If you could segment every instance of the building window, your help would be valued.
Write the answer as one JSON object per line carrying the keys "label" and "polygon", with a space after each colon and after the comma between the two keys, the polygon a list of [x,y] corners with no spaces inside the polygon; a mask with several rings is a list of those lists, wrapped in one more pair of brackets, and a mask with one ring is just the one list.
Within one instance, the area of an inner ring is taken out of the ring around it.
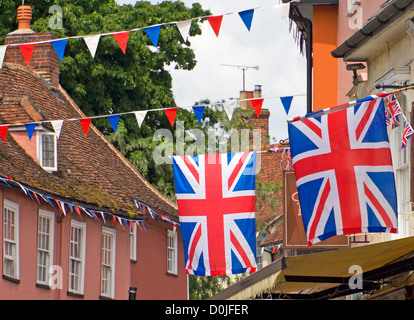
{"label": "building window", "polygon": [[136,228],[132,228],[134,229],[130,231],[130,260],[136,262],[137,260],[137,230]]}
{"label": "building window", "polygon": [[49,285],[49,269],[53,262],[53,253],[54,231],[54,213],[42,210],[39,210],[38,221],[37,253],[37,283],[45,285]]}
{"label": "building window", "polygon": [[39,150],[38,151],[38,157],[42,167],[48,171],[57,171],[57,143],[56,134],[48,132],[43,132],[38,135],[39,136],[38,145]]}
{"label": "building window", "polygon": [[[401,141],[405,127],[406,122],[404,120],[401,114],[399,117],[400,126],[390,130],[390,143],[392,151],[394,165],[396,173],[396,184],[398,204],[398,212],[410,213],[410,206],[409,187],[410,183],[409,176],[409,156],[410,140],[408,140],[408,144],[406,148],[401,149]],[[398,95],[396,98],[407,120],[410,119],[410,115],[406,107],[406,99],[404,95]]]}
{"label": "building window", "polygon": [[259,246],[257,246],[256,249],[256,260],[257,270],[261,269],[263,266],[263,254],[264,248]]}
{"label": "building window", "polygon": [[[390,143],[392,152],[395,174],[398,208],[398,225],[399,233],[395,235],[392,235],[392,238],[402,238],[410,235],[409,222],[406,218],[407,214],[411,213],[410,196],[410,175],[409,164],[410,160],[409,155],[411,140],[408,140],[408,144],[406,148],[401,149],[401,141],[406,123],[401,114],[399,117],[400,126],[390,130]],[[404,94],[395,95],[406,119],[410,119],[410,114],[407,110],[406,104],[406,98]]]}
{"label": "building window", "polygon": [[102,228],[102,239],[101,276],[101,296],[110,298],[114,298],[115,268],[115,243],[116,235],[115,230],[107,228]]}
{"label": "building window", "polygon": [[168,230],[167,239],[167,272],[173,274],[177,274],[177,232],[172,230]]}
{"label": "building window", "polygon": [[4,220],[3,229],[3,272],[5,276],[10,277],[15,279],[19,279],[19,208],[18,204],[12,202],[4,199],[3,222]]}
{"label": "building window", "polygon": [[69,266],[69,292],[77,294],[83,294],[84,282],[85,256],[86,225],[87,224],[73,220],[71,221],[70,236],[70,243]]}

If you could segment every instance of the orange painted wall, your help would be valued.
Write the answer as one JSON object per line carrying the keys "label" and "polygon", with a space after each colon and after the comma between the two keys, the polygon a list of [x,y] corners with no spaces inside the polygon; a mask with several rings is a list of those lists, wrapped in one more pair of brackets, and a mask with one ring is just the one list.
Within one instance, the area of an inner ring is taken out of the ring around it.
{"label": "orange painted wall", "polygon": [[322,109],[332,107],[337,105],[338,97],[338,64],[337,59],[333,58],[331,53],[337,46],[337,20],[338,10],[337,6],[314,6],[313,9],[313,112]]}

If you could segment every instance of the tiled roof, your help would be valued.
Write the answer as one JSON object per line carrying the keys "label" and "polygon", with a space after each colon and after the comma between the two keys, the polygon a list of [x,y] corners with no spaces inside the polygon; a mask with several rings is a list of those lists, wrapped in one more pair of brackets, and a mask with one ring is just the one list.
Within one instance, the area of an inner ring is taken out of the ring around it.
{"label": "tiled roof", "polygon": [[[158,213],[178,217],[176,205],[165,197],[149,184],[137,171],[92,124],[86,137],[79,121],[65,121],[58,142],[58,171],[54,173],[48,173],[21,148],[9,133],[5,142],[0,141],[0,177],[6,177],[10,175],[12,179],[36,190],[46,192],[59,198],[88,205],[93,209],[106,209],[119,214],[140,213],[134,203],[134,199],[152,208]],[[41,118],[45,121],[82,118],[86,117],[62,87],[53,90],[33,71],[21,65],[5,63],[0,71],[0,121],[4,124],[34,122]]]}

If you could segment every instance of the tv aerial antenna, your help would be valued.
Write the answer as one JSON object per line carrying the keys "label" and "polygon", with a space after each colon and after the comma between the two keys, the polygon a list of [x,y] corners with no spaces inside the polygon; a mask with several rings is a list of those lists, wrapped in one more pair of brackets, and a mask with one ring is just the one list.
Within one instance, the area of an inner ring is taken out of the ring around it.
{"label": "tv aerial antenna", "polygon": [[245,73],[247,69],[252,69],[259,70],[259,66],[244,66],[238,65],[224,64],[220,64],[223,66],[236,67],[240,70],[242,70],[243,74],[243,91],[245,91]]}

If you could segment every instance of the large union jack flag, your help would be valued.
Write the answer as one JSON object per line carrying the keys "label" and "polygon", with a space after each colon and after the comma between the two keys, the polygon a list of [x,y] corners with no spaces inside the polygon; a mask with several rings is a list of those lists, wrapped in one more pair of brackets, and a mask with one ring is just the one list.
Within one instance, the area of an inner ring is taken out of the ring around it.
{"label": "large union jack flag", "polygon": [[173,165],[177,202],[185,253],[186,273],[204,276],[233,274],[256,271],[255,214],[255,163],[256,153],[242,152],[241,153],[186,156],[173,156]]}
{"label": "large union jack flag", "polygon": [[303,221],[309,245],[319,242],[335,235],[368,232],[397,232],[397,203],[391,154],[386,127],[383,99],[371,99],[340,111],[322,113],[320,117],[306,118],[300,121],[291,122],[288,126],[293,166],[296,178]]}

